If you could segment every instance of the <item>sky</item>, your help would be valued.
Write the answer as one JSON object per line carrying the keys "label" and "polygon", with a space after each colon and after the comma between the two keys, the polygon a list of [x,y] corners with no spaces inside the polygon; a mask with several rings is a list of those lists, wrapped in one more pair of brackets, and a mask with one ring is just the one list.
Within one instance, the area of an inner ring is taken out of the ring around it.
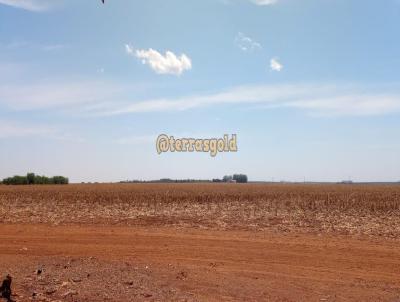
{"label": "sky", "polygon": [[[188,178],[209,179],[235,173],[247,173],[249,180],[300,181],[400,181],[400,1],[344,0],[148,0],[144,1],[106,0],[104,5],[100,0],[0,0],[0,178],[31,172],[47,175],[65,175],[73,182],[94,181],[104,182],[131,179]],[[225,134],[237,134],[238,153],[219,153],[215,158],[206,153],[156,153],[156,139],[161,133],[177,137],[210,138],[221,137]]]}

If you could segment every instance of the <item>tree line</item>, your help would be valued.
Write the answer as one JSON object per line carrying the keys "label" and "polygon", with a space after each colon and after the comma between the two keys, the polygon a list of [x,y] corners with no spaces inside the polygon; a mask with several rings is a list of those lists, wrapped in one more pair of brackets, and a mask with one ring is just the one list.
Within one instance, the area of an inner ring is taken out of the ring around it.
{"label": "tree line", "polygon": [[58,176],[48,177],[44,176],[36,175],[33,173],[27,173],[27,175],[25,176],[21,176],[17,175],[3,179],[2,184],[9,185],[32,185],[53,184],[60,185],[67,184],[69,183],[69,179],[63,176]]}
{"label": "tree line", "polygon": [[225,176],[221,179],[214,179],[210,180],[206,179],[178,179],[162,178],[158,180],[128,180],[120,181],[120,183],[205,183],[216,182],[220,183],[224,182],[229,183],[235,182],[236,183],[247,183],[248,179],[247,175],[243,174],[236,174],[232,175],[227,175]]}
{"label": "tree line", "polygon": [[225,175],[222,179],[213,179],[213,182],[227,182],[246,183],[248,182],[248,178],[247,175],[243,174],[235,174],[233,175]]}

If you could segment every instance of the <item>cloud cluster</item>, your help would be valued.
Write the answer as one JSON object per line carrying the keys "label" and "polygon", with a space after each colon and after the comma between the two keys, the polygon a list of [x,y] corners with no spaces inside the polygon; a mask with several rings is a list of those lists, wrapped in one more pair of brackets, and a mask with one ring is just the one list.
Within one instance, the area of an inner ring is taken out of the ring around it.
{"label": "cloud cluster", "polygon": [[231,89],[213,94],[203,95],[198,95],[176,98],[171,98],[151,99],[139,101],[132,103],[121,104],[96,112],[91,113],[101,116],[119,115],[133,113],[156,112],[179,111],[191,110],[199,108],[227,105],[236,105],[269,109],[276,108],[289,108],[303,110],[312,115],[325,116],[359,116],[382,115],[400,112],[400,93],[365,93],[361,87],[356,87],[332,85],[311,85],[258,85],[236,87]]}
{"label": "cloud cluster", "polygon": [[[38,84],[0,85],[0,106],[13,110],[41,110],[57,108],[68,114],[91,116],[108,116],[138,113],[194,110],[199,108],[232,105],[240,106],[244,108],[291,108],[295,110],[302,110],[310,114],[322,116],[357,116],[380,115],[400,113],[400,90],[395,86],[391,87],[376,87],[368,92],[362,86],[352,85],[295,84],[291,85],[259,85],[239,86],[213,93],[161,98],[130,100],[131,87],[109,82],[100,82],[82,81],[62,82],[58,81],[51,84],[47,82]],[[7,133],[14,131],[8,127]]]}
{"label": "cloud cluster", "polygon": [[154,71],[158,74],[164,74],[181,75],[185,71],[192,69],[192,63],[190,58],[185,54],[181,54],[179,57],[170,51],[166,51],[165,55],[162,54],[155,50],[151,48],[147,50],[134,50],[128,43],[125,47],[127,54],[134,56],[139,59],[140,59],[142,63],[147,65]]}
{"label": "cloud cluster", "polygon": [[272,71],[276,71],[279,72],[283,69],[283,65],[279,62],[277,58],[272,58],[270,61],[270,67]]}
{"label": "cloud cluster", "polygon": [[240,32],[236,35],[235,39],[235,43],[241,50],[246,52],[248,51],[252,51],[263,48],[262,47],[261,44],[255,41],[251,38],[245,35],[241,32]]}

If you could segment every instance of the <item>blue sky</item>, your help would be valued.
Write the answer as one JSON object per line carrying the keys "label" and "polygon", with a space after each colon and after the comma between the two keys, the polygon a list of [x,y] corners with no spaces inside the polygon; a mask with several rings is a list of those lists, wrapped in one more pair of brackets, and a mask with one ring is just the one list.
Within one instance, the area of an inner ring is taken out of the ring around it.
{"label": "blue sky", "polygon": [[[396,0],[379,1],[255,0],[230,0],[106,1],[104,6],[100,0],[0,0],[0,178],[32,171],[40,174],[69,176],[72,181],[116,181],[125,179],[190,178],[214,178],[233,173],[246,173],[251,180],[336,181],[350,178],[357,181],[400,181],[400,72],[400,2]],[[210,138],[237,133],[239,152],[218,154],[214,159],[207,154],[191,153],[157,154],[155,146],[156,137],[162,133],[182,137]]]}

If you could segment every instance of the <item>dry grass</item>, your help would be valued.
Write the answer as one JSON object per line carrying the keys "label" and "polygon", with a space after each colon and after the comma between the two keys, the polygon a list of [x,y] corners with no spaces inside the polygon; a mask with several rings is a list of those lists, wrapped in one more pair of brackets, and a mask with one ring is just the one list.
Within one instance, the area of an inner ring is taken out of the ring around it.
{"label": "dry grass", "polygon": [[400,238],[400,186],[392,185],[304,185],[230,184],[101,184],[97,185],[41,186],[12,187],[0,186],[0,222],[7,223],[91,224],[146,225],[164,225],[224,229],[250,229],[259,230],[270,229],[280,231],[331,232],[349,234],[358,234]]}

